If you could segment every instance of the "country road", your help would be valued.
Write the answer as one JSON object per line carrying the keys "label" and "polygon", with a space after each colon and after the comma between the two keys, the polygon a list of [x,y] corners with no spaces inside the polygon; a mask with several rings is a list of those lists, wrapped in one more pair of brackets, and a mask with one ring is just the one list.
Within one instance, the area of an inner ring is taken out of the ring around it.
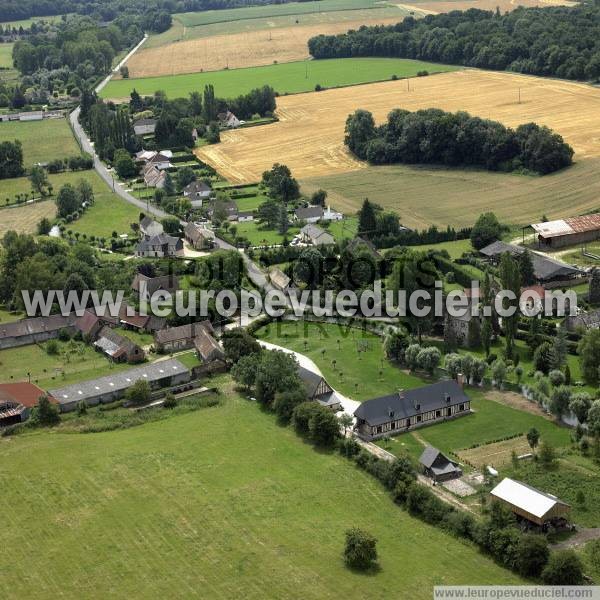
{"label": "country road", "polygon": [[[141,212],[149,213],[155,217],[161,219],[172,215],[133,196],[120,185],[113,174],[100,159],[95,151],[93,144],[87,136],[79,122],[80,106],[70,113],[70,121],[73,131],[79,142],[82,150],[92,156],[95,170],[108,186],[123,200],[139,208]],[[240,252],[246,266],[249,278],[257,288],[267,291],[274,289],[262,271],[244,252]],[[95,91],[100,92],[113,76],[149,38],[146,33],[143,39],[125,56],[106,78],[96,86]],[[238,249],[224,240],[216,237],[216,244],[221,249],[238,251]],[[180,220],[181,225],[186,226],[187,222]]]}

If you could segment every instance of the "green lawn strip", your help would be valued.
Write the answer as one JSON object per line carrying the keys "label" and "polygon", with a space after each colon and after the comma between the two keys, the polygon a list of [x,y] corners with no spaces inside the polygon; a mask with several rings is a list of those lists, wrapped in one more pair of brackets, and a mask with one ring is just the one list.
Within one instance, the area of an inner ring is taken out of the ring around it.
{"label": "green lawn strip", "polygon": [[410,246],[408,247],[414,250],[425,252],[429,250],[441,251],[443,250],[447,251],[450,256],[450,258],[454,260],[461,257],[463,253],[471,251],[472,249],[471,243],[469,239],[464,240],[460,240],[430,244]]}
{"label": "green lawn strip", "polygon": [[6,42],[4,43],[0,43],[0,69],[8,69],[12,68],[12,53],[13,43]]}
{"label": "green lawn strip", "polygon": [[40,345],[29,345],[0,351],[0,383],[6,383],[16,381],[27,381],[29,372],[32,381],[44,389],[59,387],[80,381],[90,379],[109,374],[115,370],[120,370],[128,365],[113,364],[102,354],[81,342],[74,345],[75,351],[66,353],[69,343],[58,342],[60,352],[56,355],[51,355],[46,352],[46,344]]}
{"label": "green lawn strip", "polygon": [[24,157],[24,168],[29,168],[36,162],[48,162],[54,159],[80,155],[80,149],[76,142],[68,122],[64,119],[46,119],[39,121],[31,121],[27,122],[15,121],[0,123],[0,142],[18,140],[22,142]]}
{"label": "green lawn strip", "polygon": [[196,27],[209,24],[260,18],[317,13],[328,11],[342,11],[377,7],[379,3],[375,0],[320,0],[318,1],[296,2],[239,8],[175,14],[174,18],[186,27]]}
{"label": "green lawn strip", "polygon": [[24,318],[24,313],[17,313],[8,311],[3,308],[0,308],[0,324],[14,322]]}
{"label": "green lawn strip", "polygon": [[192,368],[200,365],[201,363],[195,350],[190,350],[192,351],[182,353],[176,355],[177,360],[179,361],[187,367],[191,369]]}
{"label": "green lawn strip", "polygon": [[[84,435],[40,432],[18,436],[0,445],[0,481],[5,505],[13,507],[0,532],[0,589],[15,597],[27,597],[33,588],[42,596],[108,597],[118,588],[120,596],[136,598],[203,595],[208,598],[265,598],[265,581],[269,597],[306,599],[384,597],[430,599],[434,584],[518,584],[524,582],[477,551],[474,547],[412,517],[394,504],[379,482],[338,455],[318,452],[249,401],[226,391],[221,397],[223,404],[121,431]],[[365,528],[377,538],[381,569],[367,576],[345,569],[342,557],[345,530],[354,526]],[[36,569],[31,569],[31,555],[36,555]]]}
{"label": "green lawn strip", "polygon": [[142,347],[152,345],[154,341],[154,337],[151,333],[141,332],[135,330],[123,328],[117,328],[116,331],[125,337],[126,337],[138,345]]}
{"label": "green lawn strip", "polygon": [[246,93],[255,88],[265,85],[271,85],[279,94],[306,92],[314,91],[316,85],[327,87],[340,87],[377,81],[390,80],[394,74],[398,77],[414,77],[419,71],[426,70],[431,73],[453,71],[457,67],[405,59],[383,58],[346,58],[326,60],[293,62],[267,66],[158,77],[113,80],[103,89],[102,96],[106,98],[127,98],[134,87],[141,95],[151,95],[158,90],[163,90],[171,98],[187,96],[191,91],[201,89],[207,84],[212,84],[218,97],[230,98]]}
{"label": "green lawn strip", "polygon": [[332,221],[327,227],[323,228],[330,233],[338,242],[344,239],[351,239],[355,237],[358,229],[358,219],[354,216],[347,217],[339,221]]}
{"label": "green lawn strip", "polygon": [[362,401],[396,392],[400,389],[411,389],[428,383],[425,379],[408,373],[391,364],[384,356],[381,337],[357,328],[347,328],[333,324],[312,323],[307,321],[273,323],[255,333],[260,339],[297,351],[311,358],[317,365],[331,386],[354,400]]}

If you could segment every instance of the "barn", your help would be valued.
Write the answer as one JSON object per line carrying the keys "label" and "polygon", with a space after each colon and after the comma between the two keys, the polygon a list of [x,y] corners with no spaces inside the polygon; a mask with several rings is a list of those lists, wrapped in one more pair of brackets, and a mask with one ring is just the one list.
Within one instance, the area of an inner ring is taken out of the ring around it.
{"label": "barn", "polygon": [[569,518],[570,506],[556,497],[520,482],[509,478],[506,478],[490,491],[492,498],[507,506],[520,520],[524,520],[544,528],[549,524],[558,524],[563,523]]}
{"label": "barn", "polygon": [[531,226],[537,235],[538,244],[540,248],[558,248],[595,241],[600,239],[600,213],[599,213],[533,224]]}

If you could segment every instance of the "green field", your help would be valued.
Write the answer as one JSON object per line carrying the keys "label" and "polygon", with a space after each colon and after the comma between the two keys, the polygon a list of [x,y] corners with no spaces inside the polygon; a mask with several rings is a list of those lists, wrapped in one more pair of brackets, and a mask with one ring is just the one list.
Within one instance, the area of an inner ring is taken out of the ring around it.
{"label": "green field", "polygon": [[400,388],[409,389],[423,385],[427,381],[398,368],[389,362],[384,356],[381,337],[357,328],[348,328],[332,324],[312,323],[304,321],[273,323],[257,332],[257,337],[268,342],[294,350],[306,355],[316,363],[331,386],[352,399],[362,401],[394,392]]}
{"label": "green field", "polygon": [[18,140],[22,142],[24,157],[24,167],[28,168],[38,162],[48,162],[54,159],[68,157],[80,154],[80,149],[76,142],[69,124],[66,119],[46,119],[41,121],[23,122],[17,121],[0,123],[0,142]]}
{"label": "green field", "polygon": [[12,58],[12,53],[13,43],[0,43],[0,69],[9,69],[13,67]]}
{"label": "green field", "polygon": [[426,252],[430,250],[439,251],[446,251],[453,260],[461,257],[463,253],[471,251],[473,249],[469,238],[463,240],[459,240],[447,242],[443,242],[434,244],[427,244],[423,245],[409,246],[412,250]]}
{"label": "green field", "polygon": [[59,355],[49,355],[45,350],[45,345],[29,345],[0,351],[0,384],[15,381],[27,381],[29,372],[31,376],[31,381],[37,384],[43,389],[47,389],[98,377],[109,374],[115,370],[121,370],[130,366],[126,364],[113,364],[102,354],[95,351],[92,347],[82,343],[68,342],[59,342]]}
{"label": "green field", "polygon": [[188,13],[181,13],[174,16],[179,21],[186,27],[196,27],[210,24],[261,18],[275,17],[289,15],[298,15],[331,11],[341,11],[380,7],[386,6],[386,3],[382,3],[375,0],[320,0],[304,2],[293,2],[282,4],[273,4],[232,9],[216,10]]}
{"label": "green field", "polygon": [[44,21],[48,23],[52,23],[60,21],[63,18],[59,15],[54,15],[50,16],[38,17],[33,17],[26,19],[14,21],[0,21],[0,24],[5,28],[7,26],[19,28],[19,27],[28,28],[35,22],[40,22]]}
{"label": "green field", "polygon": [[235,227],[237,228],[236,235],[246,237],[252,246],[273,245],[281,244],[286,236],[289,241],[299,232],[299,227],[290,227],[285,235],[280,234],[276,229],[265,229],[256,221],[248,222],[235,223]]}
{"label": "green field", "polygon": [[[310,600],[408,598],[416,600],[431,598],[433,584],[519,584],[521,580],[482,555],[473,547],[415,519],[394,505],[379,483],[341,457],[316,451],[253,404],[227,391],[219,405],[122,431],[83,435],[37,432],[0,443],[0,480],[6,512],[0,535],[0,594],[6,598],[42,597],[129,598],[280,598]],[[354,573],[344,568],[341,556],[345,529],[360,525],[377,536],[381,569],[370,576]]]}
{"label": "green field", "polygon": [[224,98],[230,98],[246,93],[255,88],[265,85],[270,85],[281,94],[314,91],[316,84],[326,87],[340,87],[390,79],[394,74],[398,77],[413,77],[418,71],[426,70],[431,73],[453,71],[456,67],[404,59],[382,58],[348,58],[313,61],[301,61],[267,66],[170,76],[113,80],[103,90],[101,95],[106,98],[126,98],[134,88],[142,95],[151,95],[158,90],[163,90],[171,98],[187,96],[191,91],[203,89],[206,84],[214,85],[216,96]]}

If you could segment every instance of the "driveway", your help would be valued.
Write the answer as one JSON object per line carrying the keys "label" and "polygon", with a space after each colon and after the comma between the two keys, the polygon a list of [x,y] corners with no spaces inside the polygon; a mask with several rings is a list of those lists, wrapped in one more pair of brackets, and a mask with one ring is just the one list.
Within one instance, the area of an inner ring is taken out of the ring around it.
{"label": "driveway", "polygon": [[[322,377],[322,373],[316,364],[308,357],[300,353],[281,346],[276,345],[265,341],[258,340],[260,345],[265,348],[271,350],[277,350],[294,355],[300,366]],[[360,404],[360,403],[345,396],[336,390],[333,390],[338,398],[343,407],[342,411],[352,416]]]}

